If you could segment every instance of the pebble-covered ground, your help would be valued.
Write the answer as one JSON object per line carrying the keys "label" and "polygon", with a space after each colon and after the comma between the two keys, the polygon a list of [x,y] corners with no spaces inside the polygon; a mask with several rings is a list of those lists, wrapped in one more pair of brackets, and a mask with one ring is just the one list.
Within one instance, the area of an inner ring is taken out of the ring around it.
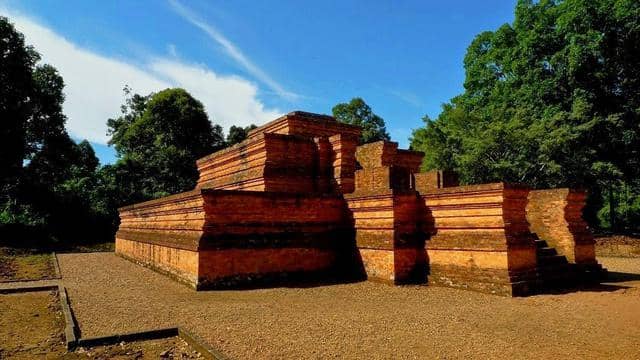
{"label": "pebble-covered ground", "polygon": [[640,259],[607,258],[600,261],[612,272],[614,283],[594,289],[555,295],[542,295],[523,298],[507,298],[454,289],[424,286],[398,287],[368,282],[304,288],[280,288],[253,290],[196,292],[148,269],[143,268],[109,253],[59,255],[63,281],[69,292],[72,307],[84,337],[179,325],[185,326],[229,356],[240,359],[281,358],[479,358],[640,358]]}

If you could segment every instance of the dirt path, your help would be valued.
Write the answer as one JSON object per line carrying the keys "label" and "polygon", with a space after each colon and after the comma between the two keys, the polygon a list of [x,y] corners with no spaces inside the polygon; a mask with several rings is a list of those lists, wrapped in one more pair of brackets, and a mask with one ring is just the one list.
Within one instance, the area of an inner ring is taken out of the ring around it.
{"label": "dirt path", "polygon": [[163,276],[110,254],[59,254],[63,281],[69,292],[72,307],[84,336],[94,336],[168,326],[183,325],[208,341],[211,345],[236,358],[519,358],[640,358],[640,259],[602,259],[603,264],[612,272],[613,283],[593,289],[559,295],[544,295],[525,298],[504,298],[466,291],[427,286],[395,287],[368,282],[307,288],[281,288],[254,290],[196,292]]}

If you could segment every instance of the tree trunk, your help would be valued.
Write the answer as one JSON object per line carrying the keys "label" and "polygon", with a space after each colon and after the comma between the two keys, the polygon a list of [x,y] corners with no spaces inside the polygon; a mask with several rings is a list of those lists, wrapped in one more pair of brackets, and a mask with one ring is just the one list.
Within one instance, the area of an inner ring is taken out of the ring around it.
{"label": "tree trunk", "polygon": [[616,227],[615,205],[613,189],[613,181],[610,181],[609,186],[609,201],[610,223],[610,227],[611,231],[615,231]]}

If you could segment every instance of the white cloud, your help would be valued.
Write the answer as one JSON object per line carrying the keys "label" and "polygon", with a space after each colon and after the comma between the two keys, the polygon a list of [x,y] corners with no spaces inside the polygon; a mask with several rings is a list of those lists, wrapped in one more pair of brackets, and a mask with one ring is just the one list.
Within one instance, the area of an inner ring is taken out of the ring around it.
{"label": "white cloud", "polygon": [[154,58],[144,66],[137,66],[118,59],[108,57],[77,46],[52,30],[26,17],[0,9],[0,13],[6,14],[20,32],[24,34],[27,43],[33,45],[42,56],[42,61],[56,67],[64,79],[66,98],[64,105],[64,111],[68,118],[67,127],[71,135],[104,145],[108,139],[106,132],[106,120],[119,114],[120,105],[124,102],[122,87],[128,85],[136,92],[143,94],[171,87],[183,87],[204,104],[212,122],[222,125],[226,129],[232,125],[246,126],[252,123],[259,124],[277,117],[281,113],[275,109],[267,109],[257,98],[257,86],[247,80],[236,76],[222,76],[202,65],[187,64],[174,59]]}
{"label": "white cloud", "polygon": [[188,89],[194,97],[202,101],[206,108],[211,121],[219,124],[240,125],[245,126],[251,123],[260,124],[279,117],[281,113],[276,110],[265,109],[264,105],[256,99],[257,87],[243,79],[236,77],[222,77],[203,66],[189,65],[163,59],[159,59],[151,63],[150,68],[173,83],[188,84]]}
{"label": "white cloud", "polygon": [[300,95],[288,91],[249,59],[244,54],[240,49],[213,26],[203,21],[189,9],[176,0],[168,0],[175,12],[194,26],[198,28],[223,48],[227,55],[243,67],[246,71],[265,84],[281,97],[291,101],[299,99]]}

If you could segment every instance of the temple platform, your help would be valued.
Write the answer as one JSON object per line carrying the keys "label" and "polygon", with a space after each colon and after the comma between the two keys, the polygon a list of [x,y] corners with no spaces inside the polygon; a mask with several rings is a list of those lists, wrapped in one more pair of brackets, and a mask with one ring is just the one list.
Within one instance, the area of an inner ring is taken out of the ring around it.
{"label": "temple platform", "polygon": [[575,189],[533,190],[525,186],[505,183],[460,186],[454,173],[438,170],[419,172],[424,153],[399,149],[397,143],[384,141],[358,146],[359,127],[339,123],[330,116],[299,112],[292,112],[252,131],[245,141],[196,161],[200,175],[195,190],[118,209],[122,220],[116,236],[116,254],[166,274],[196,289],[243,287],[295,278],[300,281],[322,278],[366,279],[392,284],[432,284],[512,296],[532,294],[547,288],[570,286],[581,281],[599,281],[607,272],[596,262],[593,236],[581,216],[587,194]]}

